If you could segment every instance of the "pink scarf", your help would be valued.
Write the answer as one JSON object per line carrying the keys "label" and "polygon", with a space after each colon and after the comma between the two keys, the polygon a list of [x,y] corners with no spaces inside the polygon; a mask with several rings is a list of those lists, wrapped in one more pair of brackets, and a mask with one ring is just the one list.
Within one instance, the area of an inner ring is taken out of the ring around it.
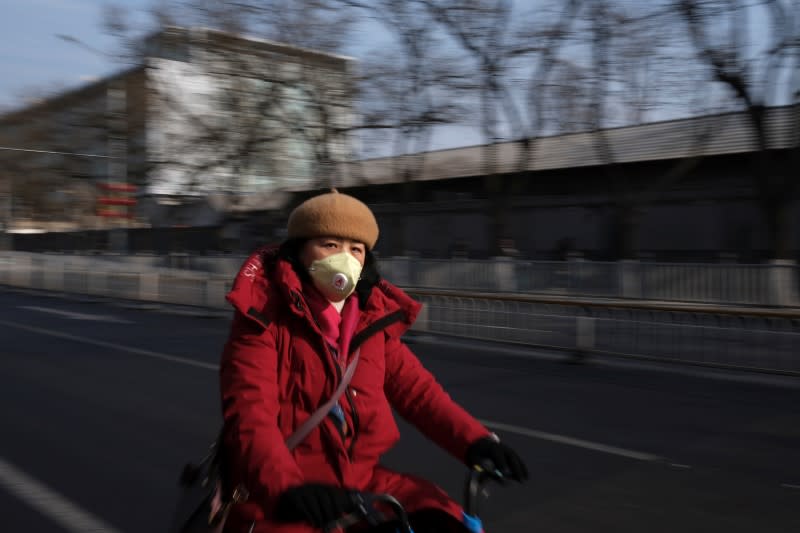
{"label": "pink scarf", "polygon": [[[340,314],[332,304],[326,300],[322,294],[311,286],[306,292],[306,297],[311,313],[315,317],[326,342],[337,350],[338,358],[336,362],[342,370],[348,358],[349,347],[359,318],[358,297],[350,296],[346,301]],[[343,435],[348,435],[350,431],[350,426],[340,402],[330,411],[338,423]]]}
{"label": "pink scarf", "polygon": [[332,304],[328,301],[315,288],[311,287],[306,292],[306,298],[312,313],[316,319],[326,341],[337,350],[339,354],[347,354],[359,317],[358,298],[354,295],[348,297],[340,314]]}

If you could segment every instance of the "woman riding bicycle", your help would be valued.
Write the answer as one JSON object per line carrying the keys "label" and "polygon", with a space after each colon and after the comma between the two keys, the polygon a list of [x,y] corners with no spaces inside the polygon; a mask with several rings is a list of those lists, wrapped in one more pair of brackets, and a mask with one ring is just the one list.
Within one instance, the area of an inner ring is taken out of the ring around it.
{"label": "woman riding bicycle", "polygon": [[[430,439],[466,465],[491,464],[506,477],[523,482],[528,472],[520,457],[453,401],[400,338],[414,321],[421,306],[396,287],[379,277],[372,251],[380,233],[374,215],[362,201],[334,191],[311,198],[294,209],[288,220],[288,239],[278,247],[263,247],[252,254],[242,267],[227,298],[236,310],[221,362],[220,377],[229,485],[247,488],[247,501],[233,505],[224,529],[228,532],[296,533],[318,531],[354,510],[354,492],[392,494],[407,510],[415,532],[464,532],[461,508],[443,490],[425,479],[392,471],[378,461],[400,438],[392,408]],[[348,386],[319,423],[291,450],[286,440],[335,394],[347,368],[358,357]]]}

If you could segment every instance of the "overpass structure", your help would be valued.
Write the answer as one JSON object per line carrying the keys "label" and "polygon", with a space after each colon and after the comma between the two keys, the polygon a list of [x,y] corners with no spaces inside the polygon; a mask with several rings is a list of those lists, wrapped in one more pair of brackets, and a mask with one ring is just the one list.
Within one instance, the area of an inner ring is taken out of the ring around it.
{"label": "overpass structure", "polygon": [[[484,175],[487,170],[487,150],[494,149],[494,173],[515,175],[524,172],[538,172],[633,163],[682,160],[687,158],[745,154],[758,150],[758,139],[746,112],[727,113],[602,130],[567,134],[520,141],[498,143],[492,147],[484,145],[373,159],[341,164],[336,186],[347,187],[395,184],[409,178],[414,181],[435,181]],[[766,111],[766,133],[771,150],[785,150],[797,147],[800,133],[800,106],[773,107]]]}
{"label": "overpass structure", "polygon": [[[668,260],[735,258],[752,261],[762,258],[767,244],[767,231],[760,208],[758,179],[791,179],[800,173],[800,105],[771,108],[765,111],[765,134],[768,150],[760,151],[758,138],[747,113],[735,112],[597,131],[375,159],[340,165],[334,185],[354,192],[374,207],[383,231],[379,248],[385,255],[403,255],[410,252],[429,257],[469,256],[474,258],[499,255],[491,240],[502,239],[510,254],[533,259],[559,259],[571,251],[596,259],[614,259],[614,242],[622,228],[620,217],[627,215],[636,231],[630,238],[640,257]],[[790,217],[794,225],[800,213],[793,204]],[[800,241],[796,237],[791,248],[800,249]]]}

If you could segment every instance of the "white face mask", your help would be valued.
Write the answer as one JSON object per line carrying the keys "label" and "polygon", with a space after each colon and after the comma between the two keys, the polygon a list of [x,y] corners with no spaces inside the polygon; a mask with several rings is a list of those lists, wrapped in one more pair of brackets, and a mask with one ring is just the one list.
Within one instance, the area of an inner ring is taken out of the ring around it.
{"label": "white face mask", "polygon": [[329,301],[338,302],[343,300],[353,293],[362,270],[362,266],[360,262],[347,252],[340,252],[319,260],[314,261],[309,268],[309,272],[316,287]]}

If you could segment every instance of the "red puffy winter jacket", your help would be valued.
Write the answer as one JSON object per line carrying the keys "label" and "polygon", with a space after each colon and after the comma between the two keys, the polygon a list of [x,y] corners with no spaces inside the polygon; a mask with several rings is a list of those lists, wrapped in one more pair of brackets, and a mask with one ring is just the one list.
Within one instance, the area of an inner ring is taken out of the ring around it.
{"label": "red puffy winter jacket", "polygon": [[248,531],[254,521],[255,530],[273,533],[315,531],[305,524],[277,524],[270,520],[277,497],[287,488],[309,482],[328,483],[371,492],[391,493],[410,511],[426,508],[440,508],[461,519],[461,508],[440,489],[426,480],[392,471],[379,465],[379,458],[399,440],[399,432],[392,413],[392,407],[420,431],[461,461],[469,444],[490,432],[456,404],[400,339],[416,317],[421,306],[396,287],[382,279],[376,284],[362,307],[350,348],[350,356],[360,347],[360,360],[342,403],[351,430],[344,438],[329,416],[291,452],[284,444],[286,438],[334,393],[341,375],[303,296],[304,286],[288,262],[277,258],[276,249],[263,248],[252,255],[242,267],[227,298],[236,309],[220,368],[221,392],[232,485],[243,484],[250,492],[249,501],[233,506],[225,531]]}

